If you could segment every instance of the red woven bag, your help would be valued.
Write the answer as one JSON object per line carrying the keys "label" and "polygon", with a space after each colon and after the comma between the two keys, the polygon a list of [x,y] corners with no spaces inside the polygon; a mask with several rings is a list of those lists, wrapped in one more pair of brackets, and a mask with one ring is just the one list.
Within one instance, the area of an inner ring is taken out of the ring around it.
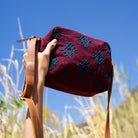
{"label": "red woven bag", "polygon": [[78,95],[83,96],[92,96],[96,94],[110,89],[112,85],[112,80],[113,72],[111,58],[111,50],[109,45],[107,42],[100,40],[94,38],[72,30],[66,28],[60,27],[54,27],[47,35],[43,37],[43,40],[41,44],[40,51],[42,52],[50,41],[55,38],[58,40],[56,48],[51,54],[51,57],[49,71],[46,77],[45,86],[47,86],[51,88],[69,93]]}

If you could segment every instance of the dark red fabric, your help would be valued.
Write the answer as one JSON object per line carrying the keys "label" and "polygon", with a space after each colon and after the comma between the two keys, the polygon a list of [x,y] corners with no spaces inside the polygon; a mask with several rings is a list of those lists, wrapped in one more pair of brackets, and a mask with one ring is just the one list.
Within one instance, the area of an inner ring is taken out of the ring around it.
{"label": "dark red fabric", "polygon": [[44,36],[43,40],[41,43],[40,52],[42,52],[45,48],[48,42],[55,38],[58,40],[56,48],[52,51],[51,56],[50,62],[49,71],[46,77],[45,84],[45,86],[58,90],[72,94],[83,96],[92,96],[98,93],[100,93],[107,90],[111,88],[112,83],[111,83],[113,71],[112,72],[111,50],[109,44],[106,42],[72,30],[66,28],[60,27],[53,27],[48,34]]}

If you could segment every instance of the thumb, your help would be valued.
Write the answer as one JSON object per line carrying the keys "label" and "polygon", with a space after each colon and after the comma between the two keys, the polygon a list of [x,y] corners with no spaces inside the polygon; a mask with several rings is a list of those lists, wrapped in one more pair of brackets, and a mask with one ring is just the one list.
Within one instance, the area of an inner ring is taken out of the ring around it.
{"label": "thumb", "polygon": [[44,54],[49,55],[50,55],[51,52],[55,47],[57,43],[57,41],[58,40],[54,39],[52,41],[48,43],[44,51],[43,52]]}

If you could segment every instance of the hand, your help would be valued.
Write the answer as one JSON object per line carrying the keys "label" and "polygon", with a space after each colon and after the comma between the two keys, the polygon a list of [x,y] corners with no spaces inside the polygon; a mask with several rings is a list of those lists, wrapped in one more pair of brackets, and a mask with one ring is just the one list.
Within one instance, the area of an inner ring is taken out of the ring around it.
{"label": "hand", "polygon": [[[49,65],[49,60],[51,51],[54,49],[57,43],[57,41],[58,40],[54,39],[52,41],[48,43],[44,51],[42,52],[38,52],[38,72],[44,74],[42,75],[46,76],[48,71]],[[25,69],[26,69],[27,57],[27,53],[25,53],[23,57],[23,62],[22,60]]]}
{"label": "hand", "polygon": [[[35,79],[33,92],[31,97],[35,105],[37,113],[38,113],[38,130],[38,134],[40,138],[43,138],[43,124],[42,120],[43,108],[43,92],[45,77],[46,76],[48,72],[49,64],[50,54],[51,52],[55,47],[57,43],[57,40],[55,39],[48,43],[44,51],[42,52],[38,52],[37,62],[36,65],[37,69],[35,69]],[[30,116],[29,110],[28,110],[25,123],[24,132],[23,137],[26,138],[34,137],[33,128]],[[27,59],[27,54],[28,53],[24,54],[23,64],[25,69],[26,69]]]}

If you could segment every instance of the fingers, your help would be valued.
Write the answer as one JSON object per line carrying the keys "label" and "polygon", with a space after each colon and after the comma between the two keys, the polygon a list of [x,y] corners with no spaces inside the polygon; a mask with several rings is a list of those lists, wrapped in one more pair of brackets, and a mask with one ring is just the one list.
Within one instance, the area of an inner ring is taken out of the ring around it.
{"label": "fingers", "polygon": [[[54,39],[52,41],[48,43],[45,49],[41,54],[43,53],[45,56],[49,58],[50,56],[51,51],[54,49],[57,43],[57,41],[58,40]],[[23,56],[23,60],[22,61],[25,69],[26,69],[27,63],[27,54],[26,52]],[[42,58],[41,57],[41,59],[42,59]]]}
{"label": "fingers", "polygon": [[27,60],[27,54],[26,52],[23,56],[24,60]]}
{"label": "fingers", "polygon": [[44,51],[43,52],[44,54],[50,56],[51,51],[54,49],[57,43],[57,41],[58,40],[54,39],[52,41],[48,43]]}
{"label": "fingers", "polygon": [[25,69],[26,69],[27,56],[27,54],[26,52],[23,56],[23,58],[22,62]]}

